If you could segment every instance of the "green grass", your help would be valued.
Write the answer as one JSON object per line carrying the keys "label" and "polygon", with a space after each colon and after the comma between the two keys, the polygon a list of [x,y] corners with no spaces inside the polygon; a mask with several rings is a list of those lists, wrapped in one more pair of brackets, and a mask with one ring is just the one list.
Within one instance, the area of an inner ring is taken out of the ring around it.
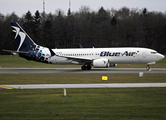
{"label": "green grass", "polygon": [[[10,90],[4,89],[0,89],[0,120],[28,120],[35,119],[39,120],[54,119],[56,120],[61,119],[61,120],[68,119],[76,120],[80,119],[95,120],[126,120],[130,119],[135,120],[162,120],[166,119],[166,88],[123,88],[111,89],[106,88],[102,89],[67,89],[67,95],[70,95],[70,97],[62,97],[63,93],[63,89],[39,89],[35,90],[15,89]],[[166,82],[165,75],[155,74],[157,75],[149,75],[145,74],[142,78],[137,75],[112,75],[108,74],[108,81],[102,81],[101,79],[102,75],[91,75],[75,74],[71,75],[67,74],[15,74],[0,74],[0,85],[5,84],[39,84],[80,83],[85,83],[86,80],[88,84],[89,83],[151,83]],[[76,67],[80,68],[80,65],[52,65],[40,63],[35,62],[26,60],[15,56],[0,56],[0,66],[3,68],[21,68],[25,67],[30,68],[58,68]],[[166,68],[166,60],[164,59],[155,64],[150,67],[155,68]],[[118,65],[118,67],[134,67],[139,68],[146,67],[146,64],[135,64],[129,65],[125,64],[123,65]]]}
{"label": "green grass", "polygon": [[[166,88],[123,88],[111,89],[106,88],[102,89],[67,89],[67,95],[70,95],[70,97],[62,97],[63,93],[63,89],[42,89],[34,90],[16,89],[10,90],[0,89],[0,119],[5,120],[9,120],[18,119],[16,120],[38,119],[42,120],[49,119],[63,119],[61,120],[68,119],[76,120],[81,119],[94,120],[98,119],[115,120],[126,120],[130,119],[139,120],[161,120],[166,119],[166,113],[165,115],[166,107]],[[156,82],[166,82],[165,75],[146,75],[143,77],[138,77],[138,75],[107,75],[109,79],[108,81],[101,81],[101,75],[67,75],[47,74],[41,75],[27,74],[11,74],[7,75],[2,73],[0,76],[0,84],[37,84],[60,83],[85,83],[86,80],[89,83],[133,83]]]}
{"label": "green grass", "polygon": [[79,65],[57,65],[42,63],[33,61],[29,61],[23,58],[11,55],[0,55],[0,67],[3,68],[71,68],[69,67],[76,68],[81,68],[81,66]]}
{"label": "green grass", "polygon": [[0,94],[0,103],[1,101],[0,110],[0,120],[14,119],[18,120],[37,119],[43,120],[48,119],[69,119],[76,120],[80,119],[97,120],[101,119],[110,120],[125,120],[129,119],[136,120],[162,120],[166,119],[166,113],[165,115],[166,107],[166,88],[130,88],[126,89],[67,89],[67,93],[71,97],[60,97],[63,93],[63,89],[52,89],[30,90],[20,90],[16,89],[12,90],[1,90]]}
{"label": "green grass", "polygon": [[[23,58],[21,58],[16,56],[8,55],[0,55],[0,67],[3,68],[81,68],[81,65],[56,65],[41,63],[33,61],[29,61]],[[145,68],[146,66],[146,64],[118,64],[117,68]],[[166,68],[166,59],[164,59],[160,61],[153,65],[150,66],[153,68]]]}
{"label": "green grass", "polygon": [[88,84],[89,83],[155,83],[166,82],[166,76],[165,74],[161,75],[160,74],[152,75],[148,75],[146,74],[142,77],[137,76],[139,75],[115,75],[109,74],[105,76],[108,76],[108,80],[106,81],[102,81],[102,75],[96,75],[98,74],[92,75],[74,74],[70,75],[70,74],[63,75],[65,74],[60,75],[62,74],[0,74],[0,85],[5,84],[62,84],[79,83],[85,83],[86,80]]}

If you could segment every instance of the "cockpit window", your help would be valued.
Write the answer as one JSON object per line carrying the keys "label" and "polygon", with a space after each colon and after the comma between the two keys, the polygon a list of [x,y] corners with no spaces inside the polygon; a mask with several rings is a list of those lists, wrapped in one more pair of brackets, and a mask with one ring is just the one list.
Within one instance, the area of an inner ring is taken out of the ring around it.
{"label": "cockpit window", "polygon": [[158,52],[151,52],[151,54],[156,54]]}

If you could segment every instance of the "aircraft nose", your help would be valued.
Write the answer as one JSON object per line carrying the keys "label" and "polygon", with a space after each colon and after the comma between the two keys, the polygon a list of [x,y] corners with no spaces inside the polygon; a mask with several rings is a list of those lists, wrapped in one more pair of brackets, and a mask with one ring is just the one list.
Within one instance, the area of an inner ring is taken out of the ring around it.
{"label": "aircraft nose", "polygon": [[160,60],[164,58],[165,58],[165,56],[161,54],[158,54],[158,59]]}

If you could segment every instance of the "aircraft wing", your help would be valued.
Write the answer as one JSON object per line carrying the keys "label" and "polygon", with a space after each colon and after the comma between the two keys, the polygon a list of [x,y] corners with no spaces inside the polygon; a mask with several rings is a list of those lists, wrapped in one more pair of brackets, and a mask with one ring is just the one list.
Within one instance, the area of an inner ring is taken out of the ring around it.
{"label": "aircraft wing", "polygon": [[77,64],[83,64],[88,63],[92,63],[93,59],[91,58],[78,57],[74,56],[63,56],[55,54],[53,50],[49,48],[51,55],[51,56],[55,56],[59,57],[66,58],[69,60],[72,60],[72,63]]}
{"label": "aircraft wing", "polygon": [[77,57],[75,56],[63,56],[57,55],[55,56],[66,58],[69,60],[72,60],[73,62],[73,63],[77,64],[81,64],[90,63],[94,60],[91,58]]}

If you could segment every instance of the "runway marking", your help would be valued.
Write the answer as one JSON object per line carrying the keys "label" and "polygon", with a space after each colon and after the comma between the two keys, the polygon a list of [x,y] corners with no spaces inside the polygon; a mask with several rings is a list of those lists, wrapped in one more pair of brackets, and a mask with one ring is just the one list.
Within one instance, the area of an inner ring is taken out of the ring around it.
{"label": "runway marking", "polygon": [[0,85],[0,88],[3,89],[18,89],[14,87],[5,86]]}

